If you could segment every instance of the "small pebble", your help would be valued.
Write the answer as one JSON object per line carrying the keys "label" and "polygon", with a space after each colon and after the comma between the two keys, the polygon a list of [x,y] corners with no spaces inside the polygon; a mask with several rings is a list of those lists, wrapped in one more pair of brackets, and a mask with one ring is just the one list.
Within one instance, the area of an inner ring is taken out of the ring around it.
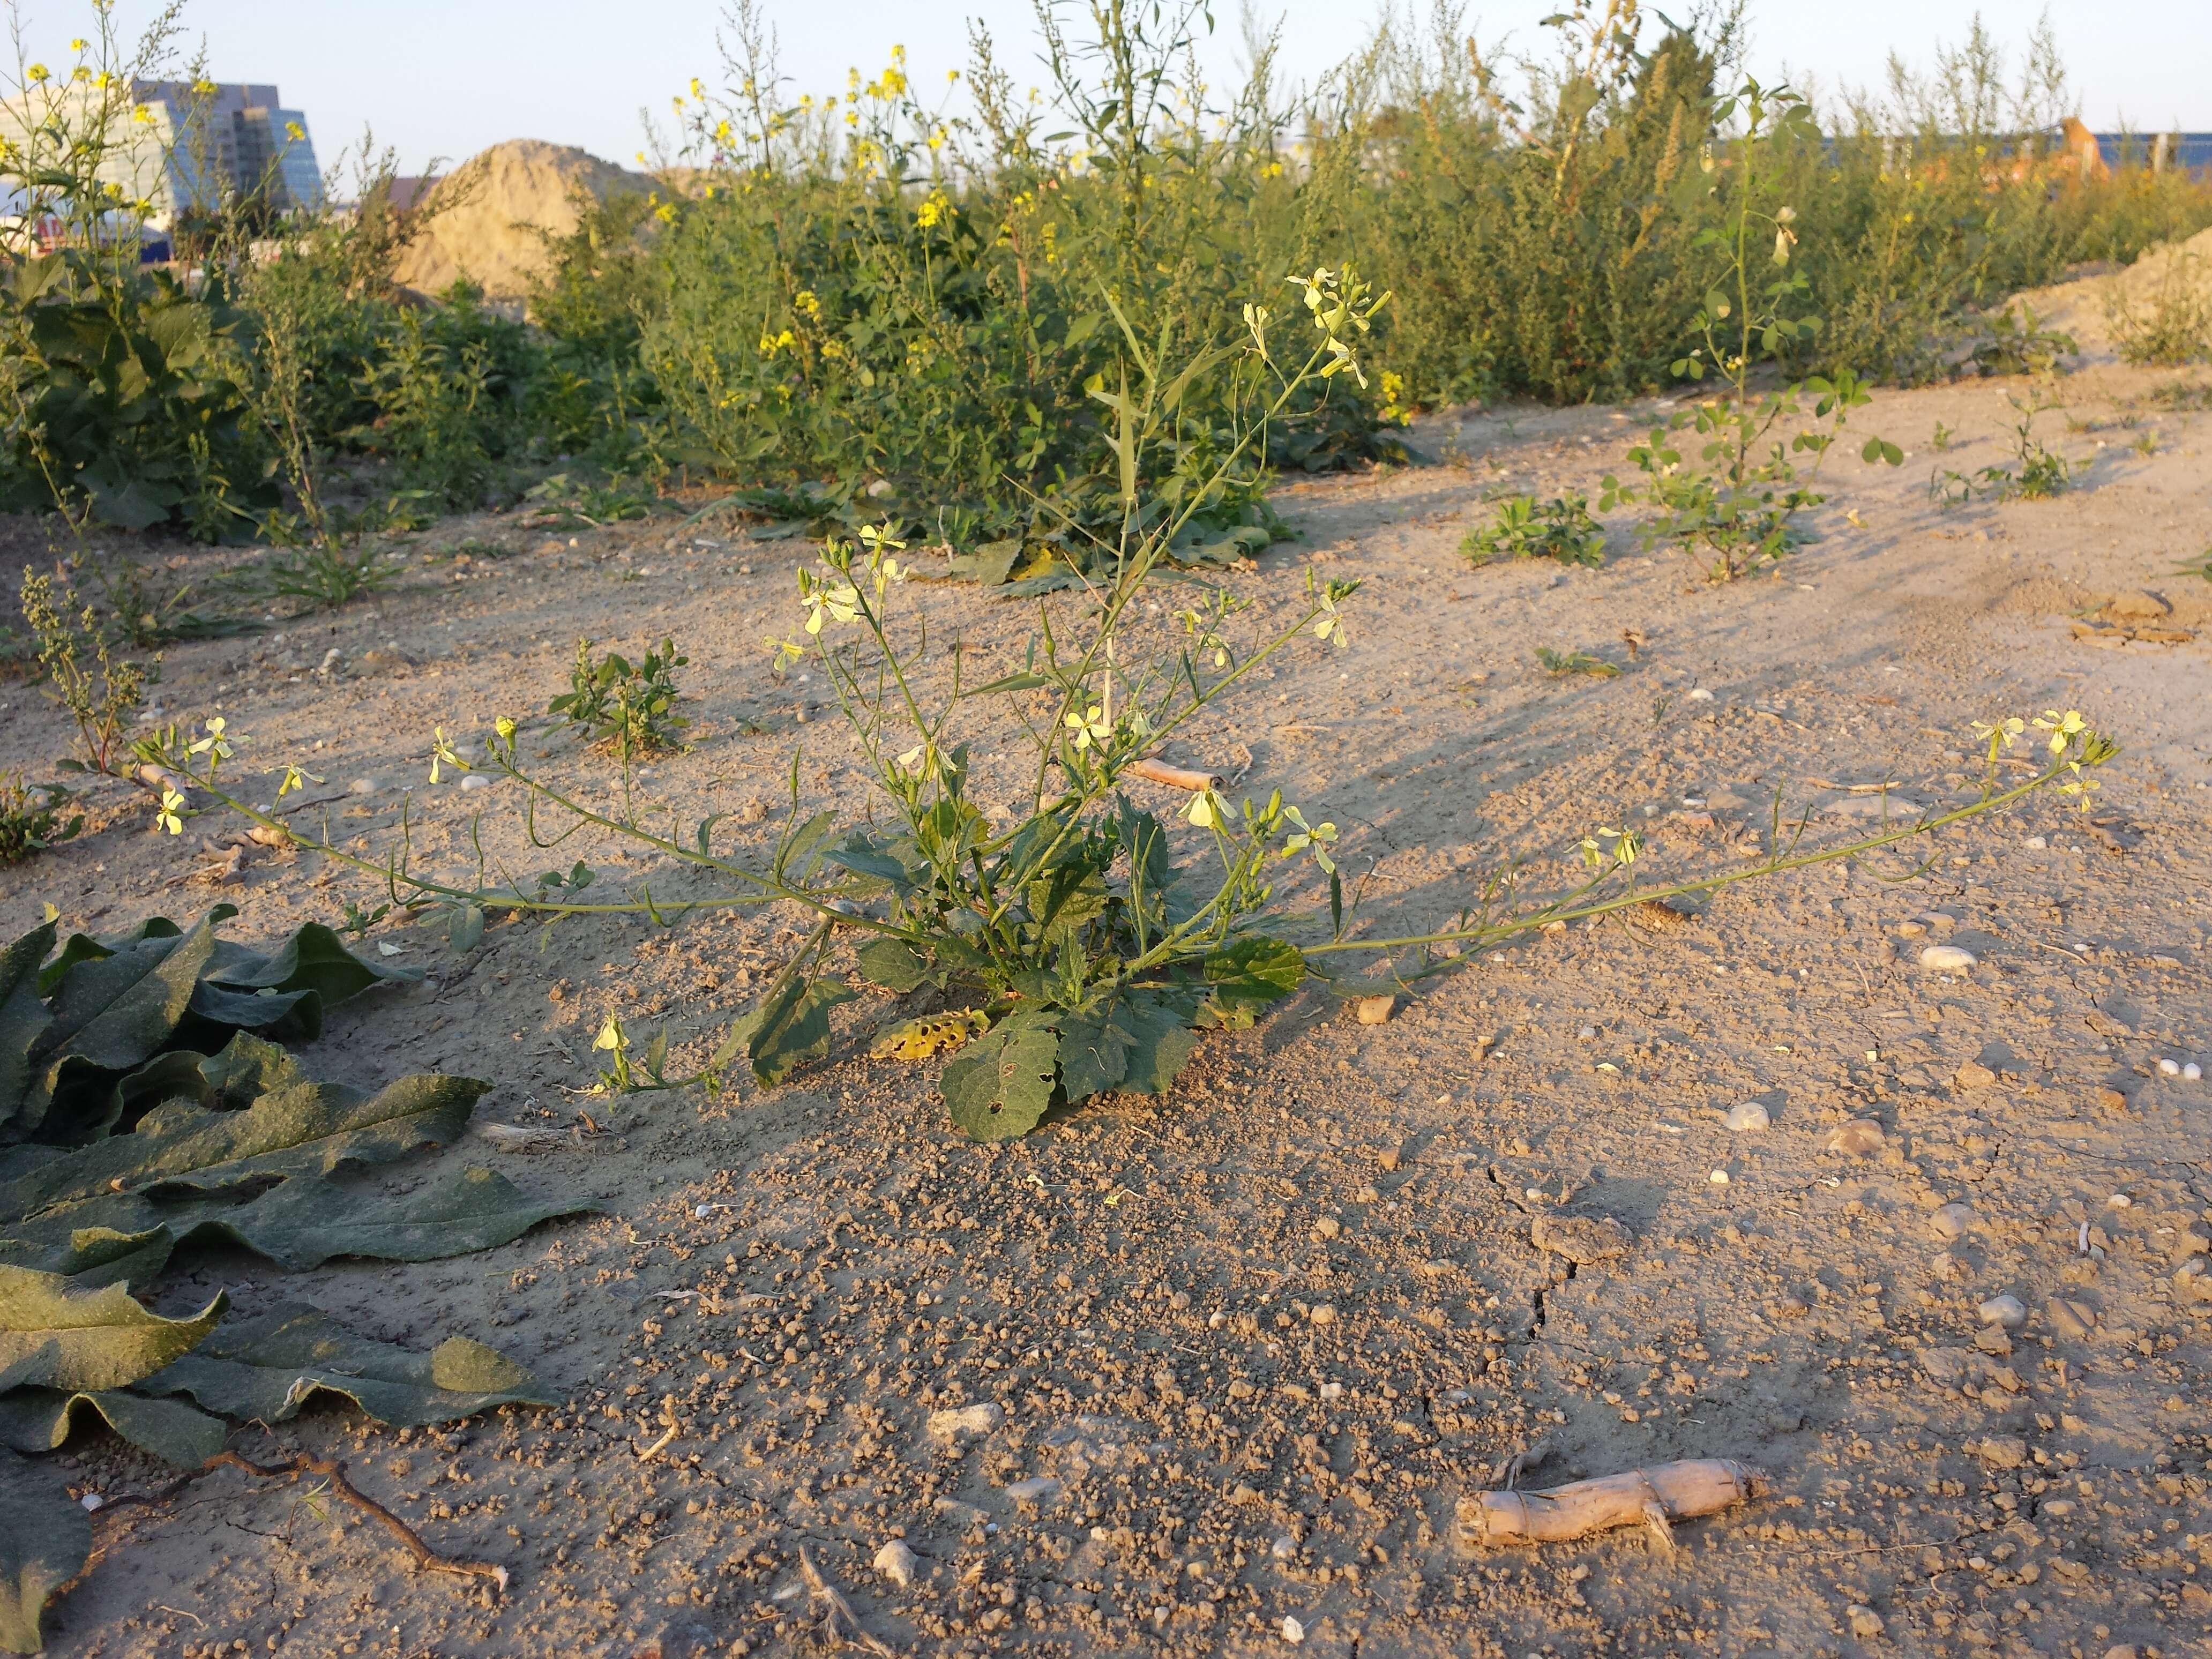
{"label": "small pebble", "polygon": [[1928,930],[1924,924],[1917,921],[1909,920],[1898,924],[1895,930],[1899,937],[1909,939],[1922,937]]}
{"label": "small pebble", "polygon": [[1689,700],[1693,702],[1710,702],[1715,701],[1715,693],[1707,688],[1698,687],[1692,689],[1688,694]]}
{"label": "small pebble", "polygon": [[1306,1635],[1305,1626],[1294,1616],[1285,1615],[1282,1620],[1280,1628],[1283,1638],[1286,1642],[1294,1645],[1303,1643]]}
{"label": "small pebble", "polygon": [[2027,848],[2039,850],[2046,849],[2047,842],[2046,838],[2039,835],[2027,837],[2023,844]]}
{"label": "small pebble", "polygon": [[2027,1310],[2019,1298],[2008,1294],[2002,1294],[1984,1300],[1978,1309],[1978,1318],[1985,1324],[1997,1325],[2008,1329],[2016,1328],[2025,1322]]}
{"label": "small pebble", "polygon": [[2115,1193],[2107,1199],[2107,1207],[2117,1210],[2125,1210],[2132,1207],[2132,1198],[2124,1193]]}
{"label": "small pebble", "polygon": [[348,786],[349,793],[357,795],[366,795],[376,793],[379,787],[377,781],[368,776],[354,779]]}
{"label": "small pebble", "polygon": [[1751,1101],[1741,1103],[1731,1109],[1724,1118],[1724,1127],[1737,1133],[1762,1131],[1771,1127],[1771,1117],[1768,1108],[1759,1101]]}
{"label": "small pebble", "polygon": [[872,1564],[875,1569],[901,1589],[910,1588],[917,1574],[918,1561],[915,1553],[902,1540],[894,1540],[884,1544],[875,1554]]}
{"label": "small pebble", "polygon": [[1355,1006],[1356,1018],[1362,1025],[1379,1025],[1386,1023],[1391,1018],[1398,1000],[1394,994],[1359,998]]}
{"label": "small pebble", "polygon": [[79,1500],[82,1508],[88,1511],[95,1512],[104,1507],[105,1500],[100,1495],[95,1492],[87,1492]]}
{"label": "small pebble", "polygon": [[2193,1060],[2184,1065],[2181,1069],[2181,1076],[2185,1080],[2197,1081],[2202,1079],[2203,1073],[2201,1066]]}
{"label": "small pebble", "polygon": [[1973,1213],[1970,1206],[1961,1202],[1954,1202],[1940,1206],[1930,1217],[1931,1225],[1939,1235],[1947,1239],[1956,1239],[1965,1235],[1971,1227]]}
{"label": "small pebble", "polygon": [[1881,1635],[1884,1629],[1883,1620],[1873,1609],[1863,1605],[1855,1605],[1849,1607],[1847,1615],[1853,1636],[1863,1640]]}
{"label": "small pebble", "polygon": [[1036,1476],[1009,1485],[1002,1490],[1006,1496],[1018,1504],[1033,1504],[1041,1503],[1058,1493],[1062,1485],[1057,1479],[1048,1476]]}
{"label": "small pebble", "polygon": [[1325,1304],[1314,1306],[1310,1310],[1310,1318],[1312,1324],[1318,1326],[1326,1326],[1334,1322],[1337,1316],[1335,1308]]}
{"label": "small pebble", "polygon": [[480,774],[472,773],[465,775],[460,781],[460,787],[465,791],[487,788],[491,787],[492,780]]}
{"label": "small pebble", "polygon": [[1996,1073],[1990,1068],[1972,1060],[1959,1066],[1954,1076],[1954,1085],[1962,1091],[1986,1088],[1997,1082]]}
{"label": "small pebble", "polygon": [[1923,948],[1919,954],[1918,962],[1923,968],[1937,972],[1967,972],[1977,965],[1978,958],[1971,952],[1960,947],[1945,945],[1934,945]]}
{"label": "small pebble", "polygon": [[1730,1183],[1730,1176],[1725,1169],[1716,1168],[1709,1173],[1708,1179],[1710,1184],[1724,1186]]}
{"label": "small pebble", "polygon": [[1273,1539],[1270,1546],[1270,1555],[1277,1561],[1289,1560],[1295,1555],[1297,1547],[1295,1540],[1289,1534],[1280,1534]]}
{"label": "small pebble", "polygon": [[2162,1059],[2158,1061],[2158,1069],[2162,1075],[2172,1077],[2181,1075],[2181,1067],[2179,1062],[2169,1059]]}

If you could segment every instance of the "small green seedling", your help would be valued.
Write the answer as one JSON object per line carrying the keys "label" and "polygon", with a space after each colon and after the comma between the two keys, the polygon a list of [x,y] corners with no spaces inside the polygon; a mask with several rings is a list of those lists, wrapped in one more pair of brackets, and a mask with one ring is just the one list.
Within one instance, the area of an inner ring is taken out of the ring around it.
{"label": "small green seedling", "polygon": [[1578,649],[1559,653],[1547,647],[1539,647],[1535,654],[1540,665],[1554,677],[1581,675],[1601,678],[1616,678],[1621,672],[1618,665]]}
{"label": "small green seedling", "polygon": [[1540,502],[1531,495],[1514,495],[1499,501],[1492,523],[1468,532],[1459,550],[1478,567],[1506,559],[1550,558],[1564,563],[1597,568],[1604,562],[1604,527],[1589,513],[1587,498],[1579,495]]}

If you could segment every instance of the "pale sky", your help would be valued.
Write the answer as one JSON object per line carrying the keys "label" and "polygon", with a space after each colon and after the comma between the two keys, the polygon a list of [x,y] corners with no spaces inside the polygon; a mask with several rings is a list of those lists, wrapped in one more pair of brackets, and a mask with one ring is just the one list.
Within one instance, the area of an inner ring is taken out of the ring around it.
{"label": "pale sky", "polygon": [[[372,123],[380,142],[398,146],[404,172],[515,137],[573,143],[629,164],[641,147],[641,107],[663,115],[691,76],[716,77],[716,0],[186,0],[187,33],[205,41],[216,79],[276,82],[287,104],[304,110],[325,165]],[[2212,130],[2212,0],[2051,0],[2050,9],[2086,118],[2097,130]],[[873,72],[894,42],[906,46],[917,83],[940,87],[946,70],[964,66],[967,19],[981,15],[998,39],[1002,62],[1022,76],[1035,65],[1033,12],[1026,1],[767,0],[793,92],[840,90],[848,65]],[[1936,40],[1956,42],[1978,9],[2015,61],[2042,5],[2007,0],[1752,0],[1753,67],[1763,75],[1811,72],[1825,88],[1879,83],[1890,50],[1924,64]],[[1338,0],[1259,0],[1260,14],[1283,18],[1285,69],[1294,78],[1316,76],[1360,42],[1375,7]],[[1532,51],[1549,39],[1537,24],[1560,0],[1494,0],[1468,9],[1468,20],[1486,44],[1504,36]],[[33,54],[65,61],[68,38],[84,31],[89,0],[16,0]],[[1239,58],[1237,0],[1215,0],[1217,76],[1225,81]],[[118,22],[134,30],[156,9],[150,0],[118,0]]]}

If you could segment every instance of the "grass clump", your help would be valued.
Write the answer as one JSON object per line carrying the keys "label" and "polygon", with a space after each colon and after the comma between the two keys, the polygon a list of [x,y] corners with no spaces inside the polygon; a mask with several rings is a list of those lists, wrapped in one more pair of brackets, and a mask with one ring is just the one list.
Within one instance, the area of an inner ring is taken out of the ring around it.
{"label": "grass clump", "polygon": [[1589,511],[1587,498],[1579,495],[1540,502],[1532,495],[1515,495],[1499,501],[1491,523],[1468,532],[1459,550],[1477,567],[1507,559],[1549,558],[1563,563],[1597,568],[1604,562],[1605,531]]}

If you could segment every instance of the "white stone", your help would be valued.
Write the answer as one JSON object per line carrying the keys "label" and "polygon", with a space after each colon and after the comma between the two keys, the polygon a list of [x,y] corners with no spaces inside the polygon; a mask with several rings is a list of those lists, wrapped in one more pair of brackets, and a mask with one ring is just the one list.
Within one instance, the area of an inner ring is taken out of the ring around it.
{"label": "white stone", "polygon": [[1004,1418],[1003,1409],[994,1402],[983,1402],[933,1412],[927,1420],[927,1431],[936,1438],[953,1438],[966,1435],[987,1435],[1000,1425]]}
{"label": "white stone", "polygon": [[911,1548],[900,1540],[892,1540],[883,1546],[875,1554],[872,1564],[875,1569],[901,1589],[910,1588],[917,1575],[918,1559]]}
{"label": "white stone", "polygon": [[459,786],[464,791],[481,789],[489,787],[493,781],[480,774],[472,773],[464,775]]}
{"label": "white stone", "polygon": [[1294,1616],[1285,1615],[1281,1623],[1281,1634],[1286,1642],[1295,1645],[1304,1642],[1306,1632],[1304,1625]]}
{"label": "white stone", "polygon": [[2008,1294],[2002,1294],[1984,1300],[1978,1309],[1978,1316],[1984,1324],[1996,1325],[2009,1329],[2017,1328],[2026,1321],[2027,1310],[2020,1298]]}
{"label": "white stone", "polygon": [[1006,1496],[1018,1504],[1040,1504],[1058,1493],[1062,1484],[1057,1480],[1048,1476],[1037,1476],[1013,1483],[1002,1489]]}
{"label": "white stone", "polygon": [[1708,1180],[1710,1184],[1722,1186],[1730,1184],[1731,1178],[1726,1170],[1717,1168],[1709,1172]]}
{"label": "white stone", "polygon": [[1768,1129],[1772,1122],[1771,1114],[1766,1105],[1756,1101],[1749,1101],[1739,1104],[1730,1109],[1724,1119],[1724,1127],[1733,1132],[1755,1132]]}
{"label": "white stone", "polygon": [[1707,688],[1698,687],[1692,689],[1688,694],[1689,700],[1695,702],[1708,702],[1715,701],[1715,693]]}
{"label": "white stone", "polygon": [[1977,965],[1978,958],[1971,952],[1960,947],[1946,945],[1931,945],[1920,951],[1918,959],[1920,966],[1932,971],[1960,973],[1969,971]]}
{"label": "white stone", "polygon": [[1297,1547],[1295,1540],[1288,1533],[1276,1535],[1270,1546],[1270,1555],[1277,1561],[1289,1560],[1295,1555]]}
{"label": "white stone", "polygon": [[2202,1079],[2203,1073],[2201,1066],[2196,1062],[2188,1062],[2181,1068],[2181,1075],[2185,1080],[2197,1081]]}
{"label": "white stone", "polygon": [[2158,1068],[2162,1076],[2179,1076],[2181,1068],[2179,1062],[2170,1059],[2162,1059],[2158,1061]]}
{"label": "white stone", "polygon": [[354,780],[348,786],[349,793],[357,795],[366,795],[376,793],[380,787],[376,780],[369,777],[361,777]]}

